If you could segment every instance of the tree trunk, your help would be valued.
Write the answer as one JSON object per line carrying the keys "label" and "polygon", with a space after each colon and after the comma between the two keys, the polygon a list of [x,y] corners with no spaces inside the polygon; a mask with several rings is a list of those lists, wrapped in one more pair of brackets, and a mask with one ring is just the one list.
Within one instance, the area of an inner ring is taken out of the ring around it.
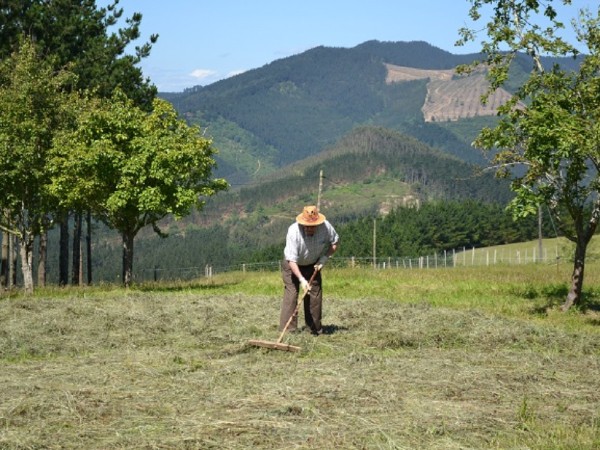
{"label": "tree trunk", "polygon": [[21,239],[19,241],[21,262],[25,294],[32,294],[34,289],[33,282],[33,239],[26,235]]}
{"label": "tree trunk", "polygon": [[80,268],[81,266],[80,261],[81,241],[81,237],[82,217],[80,213],[76,213],[74,219],[73,241],[72,250],[72,285],[76,286],[81,284],[80,273]]}
{"label": "tree trunk", "polygon": [[132,281],[133,263],[133,248],[134,238],[133,234],[123,234],[122,237],[123,252],[122,269],[123,284],[127,287],[130,287]]}
{"label": "tree trunk", "polygon": [[2,245],[1,250],[0,273],[0,286],[6,288],[8,287],[9,267],[9,243],[10,235],[6,232],[2,232]]}
{"label": "tree trunk", "polygon": [[69,216],[67,212],[63,217],[60,223],[60,235],[59,258],[59,286],[65,286],[68,284],[69,266],[69,222],[68,224]]}
{"label": "tree trunk", "polygon": [[46,231],[40,236],[39,245],[39,254],[38,269],[37,278],[38,286],[43,287],[46,285],[46,274],[47,252],[47,246],[48,236]]}
{"label": "tree trunk", "polygon": [[92,284],[92,250],[91,246],[92,238],[91,211],[88,211],[86,217],[86,229],[87,233],[86,238],[86,245],[87,267],[87,284],[90,285]]}
{"label": "tree trunk", "polygon": [[16,238],[15,236],[9,234],[9,282],[8,286],[10,290],[17,285],[17,252],[15,248],[15,244]]}
{"label": "tree trunk", "polygon": [[572,306],[580,302],[581,298],[584,276],[585,260],[587,248],[589,240],[581,237],[578,237],[576,244],[574,266],[571,282],[571,286],[565,302],[561,308],[563,311],[567,311]]}

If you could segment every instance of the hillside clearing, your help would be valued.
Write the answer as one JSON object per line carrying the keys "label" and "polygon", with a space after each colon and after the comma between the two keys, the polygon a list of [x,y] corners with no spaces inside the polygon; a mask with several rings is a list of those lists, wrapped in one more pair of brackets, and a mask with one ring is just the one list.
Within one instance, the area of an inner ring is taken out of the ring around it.
{"label": "hillside clearing", "polygon": [[428,79],[427,88],[427,94],[422,109],[424,120],[428,122],[442,122],[482,116],[495,116],[499,107],[511,98],[511,94],[501,87],[489,95],[488,101],[485,105],[480,101],[483,95],[489,88],[489,84],[483,73],[476,73],[469,76],[458,76],[455,70],[427,70],[386,64],[387,73],[386,80],[387,84],[424,79]]}
{"label": "hillside clearing", "polygon": [[305,449],[398,448],[464,449],[469,448],[596,448],[600,443],[599,394],[596,381],[600,372],[600,323],[597,267],[589,267],[586,302],[580,310],[562,314],[557,308],[567,286],[547,282],[558,277],[553,266],[532,265],[486,269],[464,268],[429,270],[332,270],[326,275],[325,334],[316,338],[305,332],[285,338],[304,350],[296,354],[247,346],[248,339],[276,339],[281,283],[277,273],[247,274],[233,273],[191,284],[142,286],[126,291],[112,287],[48,291],[33,298],[7,297],[0,300],[0,362],[1,368],[0,447],[8,449],[43,448],[164,448],[301,448]]}

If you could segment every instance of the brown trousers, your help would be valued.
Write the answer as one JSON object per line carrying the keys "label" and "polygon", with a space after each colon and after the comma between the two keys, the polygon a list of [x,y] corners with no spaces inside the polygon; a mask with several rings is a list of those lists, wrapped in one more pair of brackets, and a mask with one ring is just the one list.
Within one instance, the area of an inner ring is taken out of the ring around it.
{"label": "brown trousers", "polygon": [[[304,315],[306,326],[314,333],[318,333],[322,332],[322,326],[321,322],[322,314],[322,299],[321,272],[318,272],[311,284],[311,288],[309,292],[303,299]],[[293,274],[287,261],[285,259],[282,265],[282,277],[284,284],[284,294],[281,309],[279,330],[282,331],[290,317],[294,314],[298,301],[300,286],[299,279]],[[299,266],[302,276],[309,281],[314,271],[314,265]],[[287,331],[296,331],[298,323],[298,318],[296,314],[290,323]]]}

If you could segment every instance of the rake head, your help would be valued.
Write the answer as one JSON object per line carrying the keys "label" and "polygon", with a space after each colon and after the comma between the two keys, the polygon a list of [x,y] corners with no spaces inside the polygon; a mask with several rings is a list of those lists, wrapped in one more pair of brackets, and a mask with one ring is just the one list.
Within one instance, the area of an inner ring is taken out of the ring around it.
{"label": "rake head", "polygon": [[277,342],[258,340],[251,340],[247,342],[251,345],[284,351],[297,352],[301,350],[301,347],[295,346],[288,344]]}

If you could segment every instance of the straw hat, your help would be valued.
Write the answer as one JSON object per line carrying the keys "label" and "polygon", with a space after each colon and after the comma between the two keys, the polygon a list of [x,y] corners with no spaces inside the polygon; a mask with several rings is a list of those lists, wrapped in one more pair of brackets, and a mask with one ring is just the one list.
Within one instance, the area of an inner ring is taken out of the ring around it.
{"label": "straw hat", "polygon": [[324,215],[319,212],[317,206],[305,206],[302,213],[297,216],[296,221],[300,224],[306,226],[316,226],[321,224],[327,219]]}

